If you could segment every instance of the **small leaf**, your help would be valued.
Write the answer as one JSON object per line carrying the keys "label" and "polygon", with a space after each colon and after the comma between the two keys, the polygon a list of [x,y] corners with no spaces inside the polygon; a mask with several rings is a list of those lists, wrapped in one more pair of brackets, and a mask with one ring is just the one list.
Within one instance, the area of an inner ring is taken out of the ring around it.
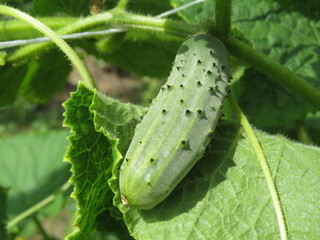
{"label": "small leaf", "polygon": [[5,64],[5,58],[7,55],[8,54],[4,51],[0,51],[0,66],[4,66]]}

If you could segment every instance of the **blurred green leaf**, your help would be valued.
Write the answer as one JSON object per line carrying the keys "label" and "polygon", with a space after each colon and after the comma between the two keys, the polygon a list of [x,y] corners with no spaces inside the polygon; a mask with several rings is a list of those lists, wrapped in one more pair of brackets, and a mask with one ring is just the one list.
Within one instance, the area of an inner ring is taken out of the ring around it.
{"label": "blurred green leaf", "polygon": [[60,13],[64,13],[68,15],[73,16],[88,15],[89,13],[89,0],[37,0],[33,0],[33,10],[36,14],[40,15],[44,15],[46,16],[55,14]]}
{"label": "blurred green leaf", "polygon": [[149,41],[144,41],[136,42],[129,39],[125,39],[120,49],[116,50],[111,54],[106,56],[106,60],[110,60],[123,69],[131,71],[139,75],[144,76],[148,76],[162,78],[166,77],[169,75],[175,55],[181,43],[179,42],[167,42],[150,36]]}
{"label": "blurred green leaf", "polygon": [[0,106],[9,105],[15,101],[17,94],[23,94],[27,99],[41,103],[45,103],[54,94],[63,89],[63,87],[72,68],[69,62],[61,52],[55,49],[54,49],[31,61],[26,64],[15,66],[10,64],[0,68]]}
{"label": "blurred green leaf", "polygon": [[127,7],[130,11],[135,12],[137,12],[143,14],[153,15],[157,15],[170,9],[171,9],[171,7],[169,3],[169,0],[153,1],[155,0],[129,0],[128,3]]}
{"label": "blurred green leaf", "polygon": [[4,106],[13,103],[16,98],[17,93],[23,80],[23,78],[27,71],[27,67],[26,65],[18,66],[11,66],[7,65],[3,67],[0,67],[0,106]]}
{"label": "blurred green leaf", "polygon": [[7,235],[6,227],[7,217],[7,193],[8,189],[4,188],[1,185],[0,187],[0,235],[1,239],[6,240],[8,236]]}
{"label": "blurred green leaf", "polygon": [[26,98],[39,103],[44,103],[54,94],[62,90],[68,76],[72,69],[70,63],[63,53],[58,50],[54,49],[42,55],[38,58],[33,60],[28,63],[28,70],[21,85],[20,90],[21,92]]}
{"label": "blurred green leaf", "polygon": [[5,58],[7,55],[8,54],[4,51],[0,51],[0,66],[4,66],[5,64]]}
{"label": "blurred green leaf", "polygon": [[63,162],[63,157],[66,151],[67,145],[66,138],[69,132],[65,131],[53,131],[24,133],[0,140],[0,184],[5,187],[9,187],[8,200],[8,214],[10,218],[18,214],[37,203],[60,188],[67,180],[70,176],[67,164]]}

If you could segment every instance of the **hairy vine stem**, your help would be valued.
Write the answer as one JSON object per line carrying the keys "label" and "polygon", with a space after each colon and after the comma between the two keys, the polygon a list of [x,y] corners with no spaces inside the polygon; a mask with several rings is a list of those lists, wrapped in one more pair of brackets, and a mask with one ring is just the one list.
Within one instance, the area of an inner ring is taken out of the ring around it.
{"label": "hairy vine stem", "polygon": [[271,172],[265,157],[263,151],[253,130],[247,119],[241,110],[239,106],[235,100],[232,95],[229,96],[229,102],[234,110],[239,119],[241,124],[248,136],[249,140],[250,140],[258,159],[264,175],[266,180],[267,184],[271,197],[275,210],[279,226],[280,234],[282,240],[288,240],[288,234],[286,222],[281,206],[280,200],[272,177]]}
{"label": "hairy vine stem", "polygon": [[[81,19],[57,31],[58,35],[64,35],[92,28],[106,26],[110,28],[115,27],[122,28],[126,30],[135,30],[154,33],[165,33],[169,36],[173,37],[177,37],[181,39],[181,41],[196,32],[196,26],[184,22],[140,15],[128,13],[123,11],[115,10],[110,11],[98,14]],[[320,91],[314,87],[309,83],[294,73],[269,58],[265,55],[236,39],[231,36],[223,41],[232,55],[247,62],[252,66],[268,75],[272,76],[276,81],[292,91],[297,93],[312,103],[318,109],[320,109]],[[22,48],[9,55],[6,59],[9,62],[14,62],[35,54],[49,47],[53,43],[42,43],[28,46]]]}
{"label": "hairy vine stem", "polygon": [[231,17],[232,1],[230,0],[215,0],[215,31],[214,31],[217,36],[223,40],[227,38],[229,36],[231,28]]}
{"label": "hairy vine stem", "polygon": [[52,30],[34,18],[27,14],[11,7],[0,5],[0,14],[1,14],[13,17],[21,20],[28,23],[34,27],[36,29],[52,40],[69,58],[70,60],[75,66],[79,72],[84,81],[89,87],[93,88],[95,87],[92,79],[89,73],[84,65],[80,59],[69,45],[57,34]]}

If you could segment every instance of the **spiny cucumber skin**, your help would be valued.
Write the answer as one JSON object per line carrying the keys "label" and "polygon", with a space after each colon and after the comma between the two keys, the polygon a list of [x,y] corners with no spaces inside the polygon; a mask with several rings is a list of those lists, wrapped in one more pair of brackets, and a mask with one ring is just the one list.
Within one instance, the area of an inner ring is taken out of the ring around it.
{"label": "spiny cucumber skin", "polygon": [[179,49],[170,75],[166,83],[161,89],[157,97],[153,100],[147,113],[140,124],[136,127],[136,131],[120,169],[120,191],[123,204],[138,209],[150,209],[163,201],[203,155],[211,137],[221,113],[222,103],[227,94],[230,75],[230,66],[228,52],[222,43],[217,39],[209,35],[201,34],[185,41]]}

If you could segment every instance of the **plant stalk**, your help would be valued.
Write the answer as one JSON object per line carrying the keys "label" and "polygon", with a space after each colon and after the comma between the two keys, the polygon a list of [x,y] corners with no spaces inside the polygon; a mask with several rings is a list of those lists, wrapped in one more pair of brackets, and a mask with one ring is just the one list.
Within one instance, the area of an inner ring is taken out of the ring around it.
{"label": "plant stalk", "polygon": [[267,184],[271,197],[275,210],[278,222],[280,232],[281,240],[288,240],[288,235],[287,226],[285,222],[285,218],[282,210],[280,201],[278,193],[276,189],[272,175],[262,149],[258,140],[251,126],[235,100],[231,94],[228,99],[237,116],[239,119],[242,126],[247,134],[259,161],[261,167],[266,180]]}
{"label": "plant stalk", "polygon": [[54,200],[58,194],[64,192],[72,186],[72,183],[68,181],[58,190],[58,191],[50,195],[44,199],[40,202],[36,204],[30,208],[21,213],[17,216],[8,222],[6,228],[8,229],[15,225],[24,219],[28,217],[36,212]]}
{"label": "plant stalk", "polygon": [[286,68],[282,66],[265,55],[240,41],[234,38],[228,38],[225,42],[226,46],[229,50],[230,54],[246,62],[258,70],[270,76],[280,84],[298,94],[306,99],[313,105],[318,109],[320,109],[320,90],[317,89],[305,80],[300,77]]}
{"label": "plant stalk", "polygon": [[223,40],[228,38],[227,37],[229,36],[231,29],[231,16],[232,4],[232,0],[215,0],[215,35]]}

